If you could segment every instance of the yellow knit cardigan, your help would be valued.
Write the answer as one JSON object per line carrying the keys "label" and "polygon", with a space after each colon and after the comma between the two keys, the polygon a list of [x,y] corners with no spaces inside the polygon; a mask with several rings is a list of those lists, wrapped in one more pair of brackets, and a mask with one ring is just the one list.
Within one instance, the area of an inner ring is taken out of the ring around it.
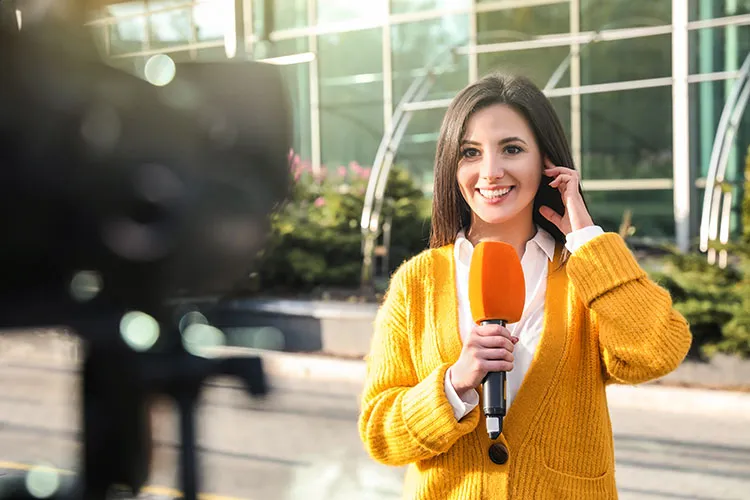
{"label": "yellow knit cardigan", "polygon": [[466,500],[521,499],[616,499],[613,439],[604,386],[610,382],[635,384],[658,378],[677,368],[686,355],[692,340],[686,320],[672,308],[670,294],[648,279],[619,235],[607,232],[584,244],[562,265],[560,245],[549,268],[543,333],[531,366],[506,417],[500,440],[508,446],[510,457],[505,465],[492,464],[488,455],[489,441],[480,407],[457,422],[444,390],[445,371],[457,360],[462,349],[458,321],[453,245],[425,251],[402,265],[393,276],[391,285],[377,316],[371,350],[367,357],[367,372],[359,421],[360,436],[371,456],[381,463],[397,466],[408,464],[404,489],[404,499]]}

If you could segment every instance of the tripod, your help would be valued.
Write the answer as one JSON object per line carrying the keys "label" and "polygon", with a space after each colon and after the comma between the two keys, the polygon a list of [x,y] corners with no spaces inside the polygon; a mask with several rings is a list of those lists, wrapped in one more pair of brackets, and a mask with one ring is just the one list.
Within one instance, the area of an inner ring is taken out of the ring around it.
{"label": "tripod", "polygon": [[[196,449],[195,411],[204,381],[215,376],[230,376],[240,378],[251,397],[267,394],[267,385],[260,357],[207,358],[191,353],[184,344],[174,340],[182,338],[182,332],[163,321],[151,323],[158,326],[160,338],[151,349],[139,352],[127,340],[127,330],[116,336],[105,332],[113,327],[122,328],[115,314],[111,317],[88,324],[87,328],[96,327],[100,334],[87,336],[83,364],[81,372],[83,431],[82,472],[69,489],[57,491],[54,500],[101,500],[111,496],[115,489],[136,495],[148,480],[152,446],[150,418],[150,404],[155,396],[166,396],[174,400],[180,415],[180,481],[185,500],[196,500],[200,487]],[[20,482],[0,491],[2,500],[36,498]],[[112,342],[118,336],[121,342]]]}
{"label": "tripod", "polygon": [[[270,65],[243,61],[177,64],[173,82],[160,88],[102,62],[92,39],[76,20],[27,16],[20,30],[14,16],[23,3],[0,0],[0,225],[0,329],[66,325],[83,340],[82,398],[83,446],[80,475],[70,490],[59,490],[53,498],[100,500],[122,488],[136,494],[148,479],[151,454],[150,401],[159,394],[174,398],[180,413],[181,454],[180,481],[186,499],[195,499],[199,488],[194,410],[204,381],[213,376],[239,376],[252,396],[267,391],[260,358],[207,358],[191,352],[184,324],[165,303],[179,296],[224,297],[240,281],[266,243],[272,211],[287,197],[291,183],[288,159],[293,130],[288,96],[279,71]],[[24,486],[0,482],[0,498],[33,498]],[[143,324],[148,327],[149,343],[142,342]],[[187,102],[173,98],[188,95]],[[138,320],[127,326],[134,314]]]}

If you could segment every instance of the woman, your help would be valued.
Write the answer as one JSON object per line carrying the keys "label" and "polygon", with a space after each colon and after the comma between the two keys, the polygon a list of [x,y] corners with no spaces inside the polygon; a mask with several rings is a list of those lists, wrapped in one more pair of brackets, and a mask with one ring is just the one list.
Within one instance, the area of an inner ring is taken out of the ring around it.
{"label": "woman", "polygon": [[[669,294],[650,280],[617,234],[605,233],[593,223],[583,198],[565,134],[549,101],[530,81],[520,77],[488,76],[458,93],[444,117],[437,148],[430,249],[404,263],[396,272],[376,320],[359,422],[360,435],[372,457],[386,465],[408,465],[404,497],[410,499],[616,499],[613,440],[605,392],[606,383],[635,384],[658,378],[677,368],[686,355],[692,339],[686,321],[673,308]],[[526,284],[526,303],[521,321],[507,327],[473,325],[468,299],[468,269],[474,245],[487,239],[511,243],[521,258]],[[508,411],[498,443],[507,451],[507,460],[499,464],[488,456],[491,443],[486,433],[477,390],[488,371],[508,371]]]}

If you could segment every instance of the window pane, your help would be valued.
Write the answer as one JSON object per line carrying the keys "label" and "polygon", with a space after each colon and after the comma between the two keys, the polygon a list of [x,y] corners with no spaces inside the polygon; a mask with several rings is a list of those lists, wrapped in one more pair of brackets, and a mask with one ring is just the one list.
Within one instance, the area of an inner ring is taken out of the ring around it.
{"label": "window pane", "polygon": [[385,20],[387,9],[387,0],[371,0],[363,1],[341,0],[324,0],[318,2],[318,23],[320,24],[336,22],[348,20],[361,19],[372,20],[381,19]]}
{"label": "window pane", "polygon": [[367,30],[319,36],[318,51],[320,75],[321,143],[322,159],[324,163],[338,165],[356,161],[364,165],[371,165],[383,134],[383,115],[382,29]]}
{"label": "window pane", "polygon": [[595,31],[604,29],[648,26],[671,25],[671,0],[581,0],[581,18],[580,22],[582,31]]}
{"label": "window pane", "polygon": [[143,1],[134,1],[118,3],[106,6],[105,8],[108,15],[116,17],[122,17],[131,15],[142,14],[146,12],[146,2],[142,0]]}
{"label": "window pane", "polygon": [[446,98],[451,98],[468,83],[468,58],[463,55],[452,55],[452,49],[466,44],[468,40],[468,15],[456,15],[419,22],[398,24],[392,27],[393,102],[395,107],[415,79],[421,77],[429,70],[438,70],[434,82],[423,100]]}
{"label": "window pane", "polygon": [[625,179],[672,178],[672,122],[671,87],[662,87],[585,95],[581,95],[582,123],[582,169],[584,179]]}
{"label": "window pane", "polygon": [[159,13],[149,16],[150,42],[151,48],[159,48],[187,44],[192,40],[191,31],[191,9],[187,8]]}
{"label": "window pane", "polygon": [[398,149],[397,156],[395,162],[407,169],[421,185],[426,192],[431,194],[432,190],[435,152],[441,123],[446,109],[433,109],[413,113],[405,134]]}
{"label": "window pane", "polygon": [[497,11],[478,13],[477,18],[478,43],[492,43],[510,41],[520,41],[536,36],[557,33],[566,33],[570,31],[569,15],[570,9],[568,2],[556,4],[499,10]]}
{"label": "window pane", "polygon": [[304,27],[308,26],[308,21],[307,0],[274,0],[274,30],[281,30]]}
{"label": "window pane", "polygon": [[563,127],[569,144],[571,139],[571,98],[567,95],[562,97],[555,97],[550,99],[550,101],[557,114],[560,121]]}
{"label": "window pane", "polygon": [[690,65],[690,73],[695,74],[728,71],[735,71],[739,69],[744,59],[750,51],[750,31],[747,26],[725,26],[727,27],[708,28],[690,31],[689,35]]}
{"label": "window pane", "polygon": [[[477,14],[478,40],[479,45],[528,40],[536,36],[558,33],[565,33],[569,31],[569,3],[560,3],[533,7],[509,9]],[[496,71],[516,73],[529,77],[540,87],[544,87],[557,68],[562,64],[567,64],[566,60],[569,54],[569,46],[541,49],[515,50],[503,52],[478,54],[479,73],[481,75]],[[566,69],[556,87],[569,87],[569,74]]]}
{"label": "window pane", "polygon": [[[733,81],[715,81],[690,84],[690,96],[691,160],[699,177],[706,177],[719,122],[722,112],[733,85]],[[733,144],[729,151],[725,177],[728,181],[741,183],[744,175],[744,165],[747,147],[750,142],[750,107],[742,114]]]}
{"label": "window pane", "polygon": [[223,40],[226,32],[232,33],[235,29],[234,22],[234,7],[233,0],[211,0],[213,1],[197,4],[193,9],[193,15],[196,32],[196,39],[199,41],[206,41]]}
{"label": "window pane", "polygon": [[[581,48],[581,80],[583,85],[617,82],[622,81],[667,77],[671,77],[671,35],[667,34],[640,38],[591,43]],[[630,61],[633,63],[623,64],[623,61]]]}
{"label": "window pane", "polygon": [[713,19],[732,15],[740,15],[750,13],[750,0],[689,0],[689,20],[696,20]]}
{"label": "window pane", "polygon": [[[529,78],[540,88],[544,88],[560,65],[567,66],[567,59],[570,49],[566,46],[540,49],[533,49],[498,53],[478,54],[479,74],[483,75],[493,72],[506,72],[523,75]],[[554,87],[561,88],[570,86],[569,72],[567,69]]]}
{"label": "window pane", "polygon": [[471,4],[471,0],[391,0],[391,13],[394,14],[406,13],[430,10],[468,8]]}
{"label": "window pane", "polygon": [[674,239],[673,190],[650,190],[640,191],[620,190],[618,191],[585,191],[585,198],[594,222],[608,232],[617,232],[627,209],[632,213],[632,224],[636,230],[635,236],[662,239]]}
{"label": "window pane", "polygon": [[309,77],[310,64],[295,64],[279,67],[290,99],[291,110],[293,114],[294,126],[294,135],[293,148],[303,161],[311,161],[311,111]]}

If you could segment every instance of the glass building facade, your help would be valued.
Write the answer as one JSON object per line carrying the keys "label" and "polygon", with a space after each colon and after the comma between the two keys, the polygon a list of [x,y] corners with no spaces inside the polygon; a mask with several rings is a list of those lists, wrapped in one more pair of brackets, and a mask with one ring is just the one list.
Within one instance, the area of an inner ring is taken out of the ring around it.
{"label": "glass building facade", "polygon": [[[434,71],[434,83],[418,103],[402,101],[414,113],[397,151],[395,162],[409,169],[429,193],[438,128],[450,98],[466,84],[494,70],[525,73],[544,89],[559,113],[571,141],[593,217],[608,230],[617,230],[625,211],[630,209],[637,236],[677,242],[684,246],[698,236],[705,184],[720,118],[750,49],[750,0],[206,0],[154,0],[113,4],[96,13],[91,23],[111,63],[139,75],[151,56],[163,53],[180,60],[215,61],[239,57],[280,63],[295,108],[295,151],[315,168],[356,162],[371,166],[384,134],[392,129],[394,114],[413,80]],[[744,155],[750,142],[750,111],[742,113],[727,163],[726,182],[735,193],[730,225],[732,234],[738,231]]]}

